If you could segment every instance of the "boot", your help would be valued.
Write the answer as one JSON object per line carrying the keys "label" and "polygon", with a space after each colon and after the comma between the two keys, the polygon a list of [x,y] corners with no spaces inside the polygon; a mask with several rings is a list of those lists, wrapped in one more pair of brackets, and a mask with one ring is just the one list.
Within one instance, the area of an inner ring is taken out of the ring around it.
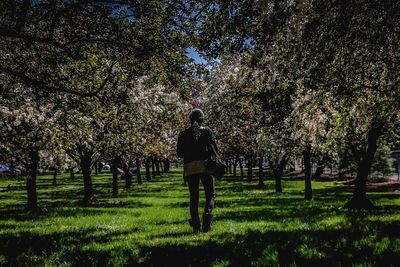
{"label": "boot", "polygon": [[189,223],[191,227],[192,225],[193,229],[193,233],[195,233],[195,234],[200,232],[201,226],[199,220],[196,222],[195,223],[193,219],[189,219]]}
{"label": "boot", "polygon": [[203,232],[207,232],[211,230],[211,226],[212,218],[213,217],[212,214],[210,214],[204,213],[203,215],[203,219],[202,230]]}

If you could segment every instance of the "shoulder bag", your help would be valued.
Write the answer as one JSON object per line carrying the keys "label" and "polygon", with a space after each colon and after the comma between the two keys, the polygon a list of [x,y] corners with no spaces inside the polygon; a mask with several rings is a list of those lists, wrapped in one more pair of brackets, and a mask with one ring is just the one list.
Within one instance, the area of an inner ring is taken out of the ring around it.
{"label": "shoulder bag", "polygon": [[215,156],[215,159],[210,158],[205,161],[205,171],[216,178],[222,178],[224,175],[226,171],[226,165],[221,161],[219,156],[213,144],[209,144],[211,145],[209,146],[213,152]]}

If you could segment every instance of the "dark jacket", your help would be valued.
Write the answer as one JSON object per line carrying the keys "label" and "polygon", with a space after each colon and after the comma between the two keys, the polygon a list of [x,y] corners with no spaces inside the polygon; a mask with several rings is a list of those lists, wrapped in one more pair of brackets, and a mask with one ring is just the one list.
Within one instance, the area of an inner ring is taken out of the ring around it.
{"label": "dark jacket", "polygon": [[184,158],[184,163],[186,163],[197,160],[204,160],[210,157],[216,155],[211,148],[212,144],[217,152],[217,147],[215,141],[212,131],[206,127],[200,127],[200,135],[197,142],[196,142],[193,131],[193,127],[189,127],[191,128],[186,129],[179,134],[177,145],[177,155],[182,158]]}

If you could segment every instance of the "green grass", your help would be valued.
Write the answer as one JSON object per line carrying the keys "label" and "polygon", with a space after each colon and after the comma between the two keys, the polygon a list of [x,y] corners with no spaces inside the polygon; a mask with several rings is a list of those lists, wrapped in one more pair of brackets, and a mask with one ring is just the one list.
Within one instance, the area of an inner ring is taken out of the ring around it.
{"label": "green grass", "polygon": [[[174,170],[169,174],[142,185],[135,185],[130,191],[124,191],[116,198],[111,197],[111,174],[104,174],[94,177],[94,182],[98,203],[84,206],[80,201],[83,195],[82,181],[78,175],[72,182],[67,176],[59,178],[59,185],[51,186],[51,176],[39,176],[38,181],[39,206],[45,210],[37,215],[24,212],[25,197],[24,181],[0,179],[0,187],[6,187],[9,183],[17,189],[9,192],[0,192],[0,266],[133,266],[337,266],[398,266],[400,259],[400,196],[383,192],[370,192],[369,196],[378,207],[372,211],[348,211],[342,208],[351,193],[347,189],[329,182],[313,182],[314,198],[311,202],[303,200],[303,181],[283,181],[284,194],[273,193],[273,181],[266,181],[267,189],[258,189],[256,180],[252,183],[237,181],[217,180],[216,185],[216,204],[212,232],[193,235],[187,221],[189,217],[188,200],[188,190],[182,183],[180,170]],[[204,205],[204,194],[202,194],[200,206]]]}

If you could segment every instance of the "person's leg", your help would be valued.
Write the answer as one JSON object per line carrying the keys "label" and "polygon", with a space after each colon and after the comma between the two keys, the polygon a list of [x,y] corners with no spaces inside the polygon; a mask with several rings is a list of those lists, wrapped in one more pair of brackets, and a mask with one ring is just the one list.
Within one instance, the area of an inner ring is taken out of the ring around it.
{"label": "person's leg", "polygon": [[200,221],[198,213],[199,195],[199,187],[200,177],[197,175],[192,175],[194,176],[187,177],[188,187],[189,185],[190,197],[190,210],[191,218],[190,223],[192,227],[193,225],[193,231],[196,232],[200,229]]}
{"label": "person's leg", "polygon": [[204,187],[206,199],[203,216],[203,223],[202,230],[205,232],[209,231],[210,229],[212,217],[212,211],[214,207],[215,196],[214,179],[211,175],[207,174],[204,174],[201,178]]}

